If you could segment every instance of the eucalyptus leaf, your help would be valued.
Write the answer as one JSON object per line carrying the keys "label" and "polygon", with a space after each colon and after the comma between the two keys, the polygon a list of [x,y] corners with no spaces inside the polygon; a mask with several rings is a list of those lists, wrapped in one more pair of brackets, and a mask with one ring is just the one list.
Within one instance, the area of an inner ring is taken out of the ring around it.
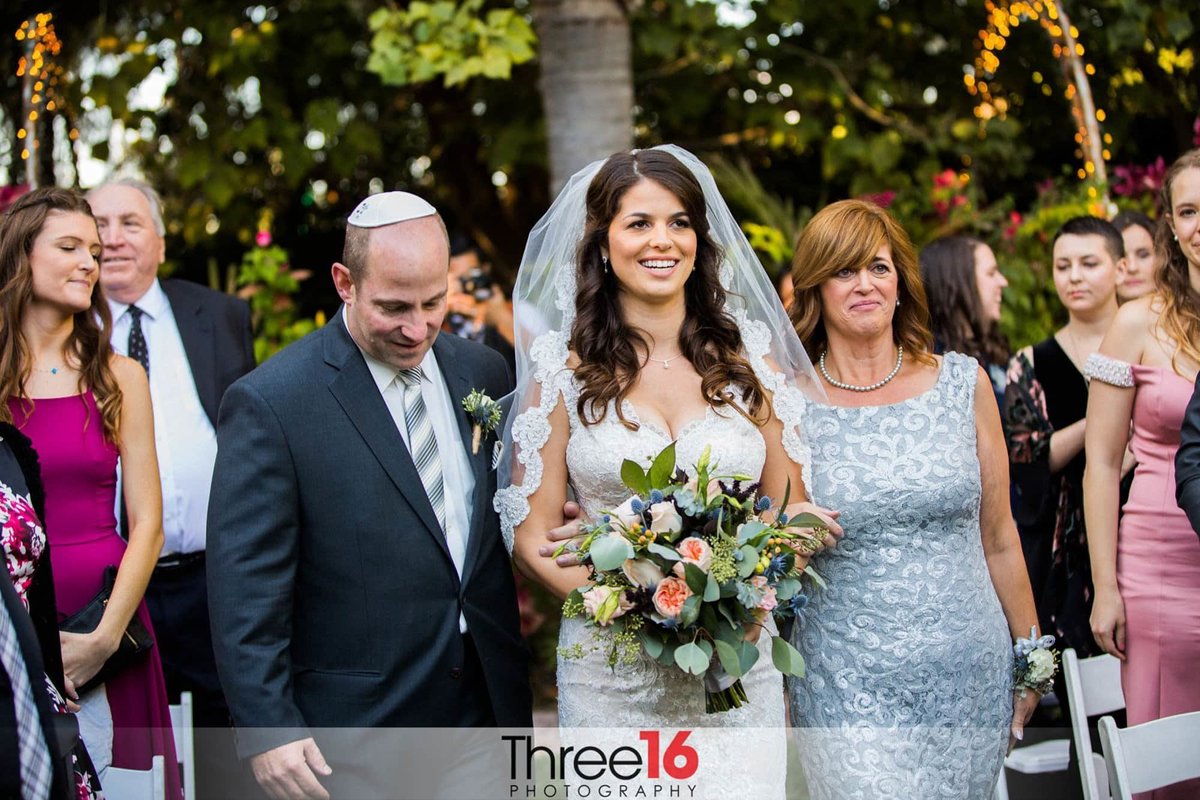
{"label": "eucalyptus leaf", "polygon": [[758,538],[764,531],[768,530],[768,526],[762,522],[756,521],[749,521],[742,524],[738,529],[737,540],[738,544],[746,544]]}
{"label": "eucalyptus leaf", "polygon": [[781,637],[773,637],[772,646],[772,659],[776,667],[782,673],[802,678],[805,676],[805,663],[801,654],[789,643]]}
{"label": "eucalyptus leaf", "polygon": [[720,598],[721,592],[720,586],[711,574],[707,574],[707,581],[703,593],[703,600],[707,603],[711,603],[716,601]]}
{"label": "eucalyptus leaf", "polygon": [[780,580],[776,587],[776,596],[778,601],[781,602],[788,600],[801,590],[802,585],[798,579],[789,577]]}
{"label": "eucalyptus leaf", "polygon": [[743,556],[742,560],[737,563],[739,577],[743,578],[747,578],[753,573],[759,558],[758,552],[751,545],[745,545],[739,549]]}
{"label": "eucalyptus leaf", "polygon": [[675,650],[674,657],[675,663],[684,671],[697,676],[702,675],[707,671],[711,655],[706,657],[704,651],[695,643],[687,643]]}
{"label": "eucalyptus leaf", "polygon": [[701,604],[701,598],[693,594],[685,601],[679,617],[679,623],[681,627],[687,628],[694,624],[698,618]]}
{"label": "eucalyptus leaf", "polygon": [[742,669],[741,662],[737,648],[733,645],[718,638],[715,642],[716,652],[722,668],[732,677],[741,677],[744,673]]}
{"label": "eucalyptus leaf", "polygon": [[672,548],[655,542],[651,542],[647,546],[648,551],[669,561],[676,562],[681,560],[681,556]]}
{"label": "eucalyptus leaf", "polygon": [[810,565],[805,568],[804,573],[809,576],[818,587],[822,589],[826,589],[827,585],[823,578],[819,575],[813,567]]}
{"label": "eucalyptus leaf", "polygon": [[757,661],[759,657],[760,653],[756,645],[742,639],[738,646],[738,653],[742,674],[748,673]]}
{"label": "eucalyptus leaf", "polygon": [[620,535],[607,534],[596,537],[592,542],[588,551],[591,557],[592,562],[596,569],[603,572],[619,569],[626,560],[634,557],[634,550],[631,544]]}
{"label": "eucalyptus leaf", "polygon": [[639,634],[643,647],[647,654],[656,659],[662,654],[665,648],[665,643],[654,633],[644,626],[639,630]]}

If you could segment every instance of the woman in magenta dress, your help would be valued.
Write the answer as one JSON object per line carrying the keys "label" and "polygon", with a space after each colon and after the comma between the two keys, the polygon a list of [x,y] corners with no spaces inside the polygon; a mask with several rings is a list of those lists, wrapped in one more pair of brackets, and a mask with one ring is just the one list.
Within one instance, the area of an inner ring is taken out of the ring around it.
{"label": "woman in magenta dress", "polygon": [[[1174,455],[1180,444],[1180,428],[1200,363],[1200,149],[1187,152],[1166,173],[1162,190],[1163,215],[1155,242],[1164,259],[1158,270],[1156,291],[1122,305],[1098,352],[1089,359],[1087,373],[1092,378],[1087,412],[1084,505],[1094,588],[1091,627],[1099,645],[1122,661],[1122,682],[1130,725],[1200,709],[1200,683],[1194,674],[1200,658],[1200,550],[1186,516],[1175,501]],[[1126,436],[1132,421],[1133,431],[1130,447],[1137,461],[1133,483],[1118,526],[1117,490]],[[1194,779],[1139,796],[1158,800],[1199,796],[1200,781]]]}
{"label": "woman in magenta dress", "polygon": [[[110,314],[98,284],[100,239],[89,207],[78,193],[50,187],[31,192],[12,204],[0,227],[0,419],[13,422],[31,440],[39,453],[46,496],[45,528],[51,544],[51,562],[60,621],[82,609],[101,588],[105,567],[118,566],[115,586],[99,627],[88,634],[59,633],[68,696],[91,679],[115,650],[133,614],[152,629],[142,597],[162,544],[161,501],[147,378],[137,362],[114,354],[109,346]],[[112,711],[112,766],[147,770],[154,755],[165,756],[168,798],[181,798],[164,681],[156,648],[148,656],[79,699],[85,710],[99,699]],[[123,463],[124,496],[129,522],[128,545],[117,535],[114,511],[117,459]]]}

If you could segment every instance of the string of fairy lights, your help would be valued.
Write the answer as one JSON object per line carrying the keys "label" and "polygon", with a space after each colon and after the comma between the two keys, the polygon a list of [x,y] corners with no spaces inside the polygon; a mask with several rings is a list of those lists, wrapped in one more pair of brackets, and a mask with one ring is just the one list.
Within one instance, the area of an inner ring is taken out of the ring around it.
{"label": "string of fairy lights", "polygon": [[[65,80],[65,71],[56,58],[61,52],[62,44],[54,29],[52,13],[44,12],[24,21],[14,34],[16,40],[24,44],[24,52],[18,60],[16,75],[23,83],[23,117],[16,133],[21,158],[26,164],[26,175],[36,176],[37,151],[43,145],[38,132],[44,128],[39,123],[47,115],[63,109],[59,87]],[[79,131],[72,126],[68,134],[71,141],[78,139]]]}
{"label": "string of fairy lights", "polygon": [[[1093,106],[1088,79],[1096,73],[1094,65],[1083,60],[1087,49],[1079,41],[1079,33],[1056,0],[986,0],[987,21],[985,28],[979,32],[974,69],[966,72],[964,82],[968,92],[980,100],[974,111],[976,117],[984,121],[997,117],[1003,120],[1008,110],[1008,101],[993,94],[990,85],[1000,67],[1000,56],[1015,29],[1024,22],[1037,22],[1051,39],[1054,58],[1062,63],[1068,80],[1063,94],[1071,104],[1077,127],[1074,137],[1077,147],[1075,153],[1082,163],[1076,174],[1081,181],[1093,180],[1103,185],[1107,180],[1106,164],[1111,158],[1112,135],[1105,132],[1101,137],[1100,126],[1106,118],[1105,110]],[[1031,75],[1044,94],[1050,96],[1054,92],[1039,72]],[[1095,186],[1089,188],[1089,195],[1096,197]]]}

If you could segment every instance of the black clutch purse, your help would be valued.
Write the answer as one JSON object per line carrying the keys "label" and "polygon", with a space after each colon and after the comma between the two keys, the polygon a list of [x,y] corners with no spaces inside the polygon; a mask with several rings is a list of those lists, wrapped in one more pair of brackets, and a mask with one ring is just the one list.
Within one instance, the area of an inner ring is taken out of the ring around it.
{"label": "black clutch purse", "polygon": [[[102,684],[145,656],[154,644],[153,638],[135,613],[131,618],[117,649],[102,666],[95,676],[82,686],[75,687],[77,692],[81,695]],[[60,631],[75,633],[91,633],[98,627],[112,593],[117,571],[116,566],[110,565],[105,569],[102,588],[81,610],[59,624]]]}

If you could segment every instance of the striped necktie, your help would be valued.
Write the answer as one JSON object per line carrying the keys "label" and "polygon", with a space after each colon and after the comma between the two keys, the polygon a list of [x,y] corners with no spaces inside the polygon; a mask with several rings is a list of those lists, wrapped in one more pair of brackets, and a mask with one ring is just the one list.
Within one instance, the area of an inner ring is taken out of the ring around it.
{"label": "striped necktie", "polygon": [[436,440],[421,391],[421,384],[424,378],[423,368],[418,367],[402,370],[397,375],[404,384],[403,403],[410,452],[442,532],[446,531],[446,517],[442,469]]}
{"label": "striped necktie", "polygon": [[[8,675],[11,689],[17,727],[18,755],[21,787],[21,797],[25,800],[40,800],[49,796],[53,778],[52,762],[40,723],[40,716],[32,693],[35,689],[30,681],[13,622],[6,609],[0,606],[0,666]],[[39,684],[35,690],[43,690]]]}

